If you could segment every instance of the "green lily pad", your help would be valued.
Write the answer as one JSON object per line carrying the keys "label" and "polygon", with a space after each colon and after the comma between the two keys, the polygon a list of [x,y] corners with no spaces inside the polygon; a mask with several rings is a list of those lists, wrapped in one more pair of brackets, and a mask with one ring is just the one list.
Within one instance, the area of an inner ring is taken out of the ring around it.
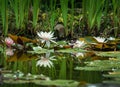
{"label": "green lily pad", "polygon": [[51,80],[47,81],[35,81],[34,83],[38,85],[50,86],[51,85],[63,87],[78,87],[76,86],[80,83],[79,82],[71,80]]}

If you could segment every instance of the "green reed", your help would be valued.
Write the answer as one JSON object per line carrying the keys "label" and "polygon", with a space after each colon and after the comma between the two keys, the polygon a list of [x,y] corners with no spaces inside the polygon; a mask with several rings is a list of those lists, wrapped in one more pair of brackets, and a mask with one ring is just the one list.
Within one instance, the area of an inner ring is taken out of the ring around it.
{"label": "green reed", "polygon": [[[24,3],[23,0],[19,0],[19,20],[20,20],[20,28],[23,28],[25,25],[24,25],[24,19],[28,17],[25,17],[25,14],[27,12],[28,13],[28,11],[27,11],[28,9],[26,10],[27,7],[29,6],[28,0],[24,0]],[[26,11],[26,12],[25,11]]]}
{"label": "green reed", "polygon": [[[120,15],[119,13],[120,9],[120,0],[112,0],[112,4],[113,8],[111,9],[113,9],[112,13],[113,11],[113,16],[114,26],[115,30],[114,28],[114,33],[116,37],[119,31],[119,29],[118,26],[119,28],[120,23],[120,19],[119,21]],[[115,28],[116,26],[117,28]]]}
{"label": "green reed", "polygon": [[3,28],[2,31],[3,29],[4,36],[6,36],[8,31],[8,0],[0,0],[0,4],[1,8],[0,6],[1,19]]}
{"label": "green reed", "polygon": [[70,31],[71,35],[72,37],[73,35],[74,30],[73,32],[74,26],[73,27],[74,23],[73,25],[74,19],[74,0],[71,0],[71,17],[72,15],[70,22],[71,27],[70,25],[71,29]]}
{"label": "green reed", "polygon": [[[6,37],[8,32],[8,0],[0,0],[0,4],[1,8],[0,6],[1,19],[2,26],[2,30],[4,37]],[[5,65],[6,65],[6,56],[7,58],[6,53],[6,45],[4,43],[3,45],[2,49],[3,47],[2,55],[3,55],[1,59],[2,59],[2,64]]]}
{"label": "green reed", "polygon": [[33,25],[34,29],[37,24],[39,11],[40,0],[34,0],[33,3]]}
{"label": "green reed", "polygon": [[51,14],[50,19],[51,30],[55,29],[54,28],[56,16],[57,14],[55,10],[56,4],[56,0],[50,0],[50,10]]}
{"label": "green reed", "polygon": [[67,22],[68,10],[68,0],[60,0],[60,2],[62,13],[63,21],[65,28],[65,33],[67,37],[68,31],[67,26]]}
{"label": "green reed", "polygon": [[18,30],[20,25],[19,16],[19,0],[10,0],[10,5],[13,11],[15,17],[15,21],[16,27]]}
{"label": "green reed", "polygon": [[[28,11],[29,1],[28,0],[24,0],[24,3],[23,0],[10,0],[10,5],[12,9],[13,13],[15,17],[14,22],[15,20],[16,28],[18,29],[22,29],[25,25],[24,26],[25,23],[24,22],[27,17],[25,17],[25,14],[29,12]],[[26,9],[27,9],[27,10],[26,11]]]}
{"label": "green reed", "polygon": [[[82,3],[83,14],[84,16],[85,21],[87,21],[89,28],[90,29],[94,29],[95,26],[99,27],[97,28],[100,29],[101,22],[102,12],[103,14],[104,1],[106,0],[83,0]],[[91,32],[91,30],[88,31]]]}

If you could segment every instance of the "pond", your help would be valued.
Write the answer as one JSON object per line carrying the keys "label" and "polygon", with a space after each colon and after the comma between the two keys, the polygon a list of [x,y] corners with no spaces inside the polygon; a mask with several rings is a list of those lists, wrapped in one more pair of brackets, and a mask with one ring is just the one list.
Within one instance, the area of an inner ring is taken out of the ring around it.
{"label": "pond", "polygon": [[[108,87],[112,85],[116,86],[119,85],[120,77],[120,65],[119,67],[120,63],[119,56],[120,58],[119,45],[119,40],[115,40],[110,42],[109,41],[106,43],[102,43],[96,42],[94,38],[92,37],[88,37],[94,42],[90,42],[88,39],[84,38],[84,42],[83,42],[82,38],[74,43],[69,42],[69,45],[67,41],[61,41],[57,42],[57,45],[51,44],[51,45],[48,49],[47,45],[37,43],[37,44],[33,42],[32,43],[28,42],[29,43],[20,44],[17,42],[12,46],[9,49],[9,46],[5,47],[1,45],[1,56],[0,60],[1,70],[1,79],[0,77],[2,87],[11,87],[25,87],[29,86],[32,87],[39,87],[37,86],[44,87],[48,86],[51,87],[77,87],[82,86],[89,87],[93,87],[93,85],[96,87],[105,87],[102,85],[107,85]],[[78,47],[78,42],[78,41],[82,41],[79,44],[83,44]],[[8,51],[10,55],[7,54],[5,57],[4,52],[8,53],[6,52]],[[10,51],[14,53],[11,55]],[[10,50],[10,49],[15,49],[11,51]],[[22,41],[23,39],[19,40]],[[6,51],[3,50],[6,49]]]}

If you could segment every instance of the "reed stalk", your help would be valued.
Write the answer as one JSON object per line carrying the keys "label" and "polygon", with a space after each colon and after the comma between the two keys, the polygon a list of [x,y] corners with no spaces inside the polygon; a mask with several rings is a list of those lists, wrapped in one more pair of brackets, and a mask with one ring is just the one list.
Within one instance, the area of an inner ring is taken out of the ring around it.
{"label": "reed stalk", "polygon": [[0,10],[1,15],[3,30],[2,28],[4,36],[6,36],[8,31],[8,0],[0,0],[0,7],[1,5]]}
{"label": "reed stalk", "polygon": [[[10,5],[14,14],[15,18],[15,22],[17,30],[18,29],[23,29],[24,27],[25,22],[24,24],[24,22],[26,18],[27,18],[29,17],[25,17],[26,12],[28,14],[29,1],[28,0],[24,0],[24,3],[23,0],[10,0],[9,3],[10,1]],[[27,9],[27,10],[26,11],[26,9]],[[27,14],[27,16],[28,16],[28,15]]]}
{"label": "reed stalk", "polygon": [[68,34],[67,23],[68,9],[68,0],[60,0],[60,2],[62,13],[63,21],[65,28],[65,36],[69,35]]}
{"label": "reed stalk", "polygon": [[51,14],[50,19],[51,30],[55,29],[54,28],[56,16],[57,14],[55,10],[56,4],[56,0],[50,0],[50,10]]}
{"label": "reed stalk", "polygon": [[[25,25],[24,26],[25,22],[24,24],[25,15],[25,11],[27,11],[27,13],[29,12],[25,9],[29,6],[26,5],[29,5],[27,1],[29,0],[24,0],[24,3],[23,0],[19,0],[19,16],[20,26],[21,30]],[[26,18],[28,18],[27,16]]]}
{"label": "reed stalk", "polygon": [[18,30],[20,25],[19,14],[19,0],[10,0],[10,5],[13,11],[15,17],[15,21],[16,27]]}
{"label": "reed stalk", "polygon": [[[116,37],[119,31],[117,30],[119,29],[118,26],[119,28],[120,23],[120,19],[119,21],[120,15],[119,16],[120,6],[120,1],[118,0],[112,0],[112,4],[113,8],[111,9],[113,9],[112,13],[113,11],[113,16],[114,26],[115,30],[114,28],[114,33]],[[117,28],[115,28],[116,26]]]}
{"label": "reed stalk", "polygon": [[82,3],[83,14],[85,19],[85,22],[86,20],[89,27],[88,28],[89,30],[90,28],[89,33],[93,30],[96,25],[98,30],[99,28],[100,30],[101,20],[101,19],[103,11],[104,4],[105,0],[83,0]]}
{"label": "reed stalk", "polygon": [[40,0],[34,0],[33,3],[33,27],[35,28],[37,24],[39,11]]}
{"label": "reed stalk", "polygon": [[74,19],[74,0],[71,0],[71,17],[72,15],[70,22],[71,27],[70,25],[71,29],[70,32],[71,34],[71,38],[73,35],[74,30],[73,32],[74,27],[74,23],[73,25]]}

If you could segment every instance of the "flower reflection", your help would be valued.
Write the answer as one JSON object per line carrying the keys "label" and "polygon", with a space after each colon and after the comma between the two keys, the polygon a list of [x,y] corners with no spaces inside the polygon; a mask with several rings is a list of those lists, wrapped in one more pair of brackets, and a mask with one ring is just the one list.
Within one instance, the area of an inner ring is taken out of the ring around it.
{"label": "flower reflection", "polygon": [[8,48],[6,50],[6,55],[11,56],[15,55],[14,54],[14,49]]}
{"label": "flower reflection", "polygon": [[41,56],[40,59],[39,61],[38,59],[36,66],[40,66],[41,68],[41,66],[45,67],[49,67],[49,68],[53,67],[53,62],[51,61],[56,59],[52,59],[55,57],[53,56],[49,57],[50,53],[46,53],[46,56],[45,57]]}

